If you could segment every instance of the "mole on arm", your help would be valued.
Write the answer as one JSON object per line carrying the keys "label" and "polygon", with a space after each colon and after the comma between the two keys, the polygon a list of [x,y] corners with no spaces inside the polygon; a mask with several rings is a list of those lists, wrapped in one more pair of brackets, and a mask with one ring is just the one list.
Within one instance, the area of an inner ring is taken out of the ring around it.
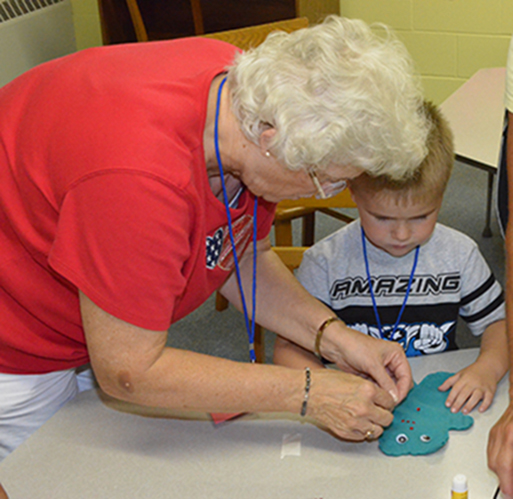
{"label": "mole on arm", "polygon": [[134,392],[134,387],[129,373],[125,371],[123,371],[119,373],[118,378],[118,384],[123,390],[123,391],[127,392],[131,394]]}

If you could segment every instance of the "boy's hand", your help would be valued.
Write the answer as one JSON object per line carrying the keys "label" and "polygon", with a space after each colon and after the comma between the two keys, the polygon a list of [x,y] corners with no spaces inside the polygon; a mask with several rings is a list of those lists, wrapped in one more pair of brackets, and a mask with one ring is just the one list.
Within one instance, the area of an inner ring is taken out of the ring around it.
{"label": "boy's hand", "polygon": [[473,410],[480,401],[482,402],[479,408],[479,412],[484,412],[491,405],[497,386],[497,381],[495,375],[477,362],[476,362],[458,372],[453,376],[447,379],[438,389],[444,392],[452,388],[446,400],[446,406],[451,408],[451,412],[455,413],[462,409],[462,413],[467,414]]}

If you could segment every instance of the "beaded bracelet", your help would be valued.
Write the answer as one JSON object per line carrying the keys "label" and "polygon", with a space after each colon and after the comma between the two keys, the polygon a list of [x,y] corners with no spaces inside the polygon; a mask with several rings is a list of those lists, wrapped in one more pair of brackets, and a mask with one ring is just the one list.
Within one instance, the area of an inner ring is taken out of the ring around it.
{"label": "beaded bracelet", "polygon": [[340,321],[339,317],[334,316],[327,319],[322,323],[317,332],[315,343],[315,348],[314,352],[317,357],[321,360],[322,360],[322,356],[320,350],[320,346],[322,337],[325,330],[330,324],[336,321]]}
{"label": "beaded bracelet", "polygon": [[307,406],[309,398],[309,395],[311,383],[311,371],[309,367],[308,366],[305,370],[306,381],[305,384],[305,391],[300,413],[301,416],[305,416],[307,411]]}

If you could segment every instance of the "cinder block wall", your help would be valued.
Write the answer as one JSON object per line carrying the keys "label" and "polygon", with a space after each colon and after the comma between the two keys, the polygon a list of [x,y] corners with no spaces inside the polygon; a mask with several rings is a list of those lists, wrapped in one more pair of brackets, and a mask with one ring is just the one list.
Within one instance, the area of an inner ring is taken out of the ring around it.
{"label": "cinder block wall", "polygon": [[[340,11],[343,16],[362,19],[369,23],[382,22],[392,27],[407,47],[414,59],[421,74],[426,97],[438,104],[442,102],[474,73],[481,68],[505,66],[510,37],[513,33],[513,0],[340,0]],[[75,22],[77,45],[79,49],[102,44],[97,0],[72,0]]]}
{"label": "cinder block wall", "polygon": [[510,37],[513,33],[513,0],[340,0],[341,16],[362,19],[369,23],[381,22],[391,26],[406,45],[413,57],[421,74],[426,97],[437,104],[442,102],[480,68],[505,66]]}
{"label": "cinder block wall", "polygon": [[101,46],[102,42],[101,27],[98,2],[97,0],[71,0],[75,29],[77,48],[79,50],[95,46]]}

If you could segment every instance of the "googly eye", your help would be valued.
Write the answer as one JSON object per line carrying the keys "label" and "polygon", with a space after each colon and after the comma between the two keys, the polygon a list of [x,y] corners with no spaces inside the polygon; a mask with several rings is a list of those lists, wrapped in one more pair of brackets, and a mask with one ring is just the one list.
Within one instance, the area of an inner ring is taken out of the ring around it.
{"label": "googly eye", "polygon": [[396,442],[401,445],[406,443],[408,441],[408,437],[403,433],[402,433],[396,436]]}
{"label": "googly eye", "polygon": [[421,435],[420,438],[421,441],[425,443],[427,443],[431,441],[431,437],[428,435]]}

